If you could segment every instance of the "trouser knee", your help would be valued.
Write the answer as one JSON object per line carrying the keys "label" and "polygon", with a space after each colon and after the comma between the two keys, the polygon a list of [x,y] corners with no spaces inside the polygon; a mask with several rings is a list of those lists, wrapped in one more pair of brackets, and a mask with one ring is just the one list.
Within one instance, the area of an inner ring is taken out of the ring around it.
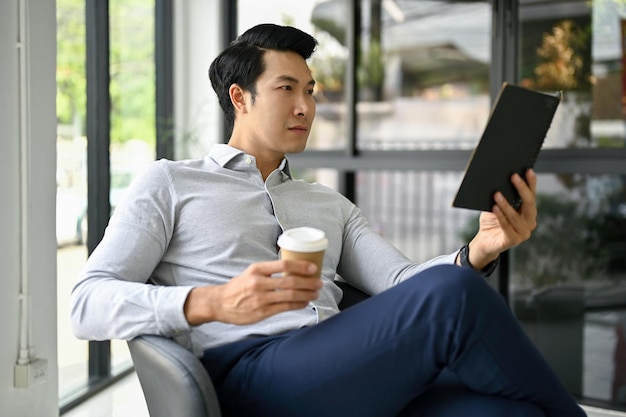
{"label": "trouser knee", "polygon": [[483,293],[493,293],[493,290],[482,276],[473,270],[455,265],[439,265],[428,269],[416,275],[409,280],[414,285],[414,289],[418,295],[424,295],[425,292],[444,297],[450,301],[453,301],[459,297],[474,296],[479,296]]}
{"label": "trouser knee", "polygon": [[388,301],[394,307],[395,311],[401,311],[402,319],[420,321],[425,319],[437,320],[447,317],[454,317],[458,318],[462,315],[476,314],[486,300],[493,300],[497,294],[485,281],[479,274],[472,270],[454,265],[441,265],[424,270],[401,284],[393,290]]}

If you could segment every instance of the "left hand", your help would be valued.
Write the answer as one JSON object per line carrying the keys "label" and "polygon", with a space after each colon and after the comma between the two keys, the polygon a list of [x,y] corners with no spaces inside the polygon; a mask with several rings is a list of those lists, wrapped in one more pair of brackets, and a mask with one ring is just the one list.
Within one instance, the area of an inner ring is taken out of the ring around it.
{"label": "left hand", "polygon": [[479,231],[469,244],[470,262],[476,269],[481,269],[496,258],[504,251],[520,244],[530,238],[532,231],[536,228],[537,222],[536,192],[537,176],[533,170],[529,169],[526,173],[526,182],[519,174],[513,174],[511,180],[522,200],[522,206],[517,210],[511,206],[501,192],[497,192],[494,196],[495,203],[491,212],[482,212],[479,220]]}

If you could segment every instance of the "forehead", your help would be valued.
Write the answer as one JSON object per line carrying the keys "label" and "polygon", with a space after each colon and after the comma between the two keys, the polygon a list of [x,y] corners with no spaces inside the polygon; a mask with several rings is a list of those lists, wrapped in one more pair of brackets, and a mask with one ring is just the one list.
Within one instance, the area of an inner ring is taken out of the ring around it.
{"label": "forehead", "polygon": [[278,77],[285,76],[293,77],[300,82],[308,83],[313,78],[310,69],[303,57],[293,51],[282,51],[268,50],[264,55],[265,69],[260,78],[271,79]]}

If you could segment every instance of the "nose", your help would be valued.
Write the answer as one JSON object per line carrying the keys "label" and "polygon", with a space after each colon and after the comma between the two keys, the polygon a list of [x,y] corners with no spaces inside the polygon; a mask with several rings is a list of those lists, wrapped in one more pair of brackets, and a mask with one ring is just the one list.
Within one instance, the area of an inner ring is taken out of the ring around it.
{"label": "nose", "polygon": [[315,112],[315,102],[312,96],[308,94],[301,94],[298,98],[296,104],[295,109],[294,109],[297,116],[309,116]]}

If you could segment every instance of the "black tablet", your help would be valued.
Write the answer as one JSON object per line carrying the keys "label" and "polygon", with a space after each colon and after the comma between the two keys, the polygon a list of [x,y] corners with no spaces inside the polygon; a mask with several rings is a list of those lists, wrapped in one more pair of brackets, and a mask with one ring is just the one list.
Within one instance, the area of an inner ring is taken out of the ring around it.
{"label": "black tablet", "polygon": [[504,83],[497,97],[482,136],[469,161],[464,176],[452,205],[456,207],[485,211],[491,211],[494,203],[493,197],[496,191],[501,191],[513,207],[518,208],[522,202],[510,179],[512,174],[516,172],[523,177],[527,169],[533,167],[561,99],[561,93],[549,94],[510,84]]}

